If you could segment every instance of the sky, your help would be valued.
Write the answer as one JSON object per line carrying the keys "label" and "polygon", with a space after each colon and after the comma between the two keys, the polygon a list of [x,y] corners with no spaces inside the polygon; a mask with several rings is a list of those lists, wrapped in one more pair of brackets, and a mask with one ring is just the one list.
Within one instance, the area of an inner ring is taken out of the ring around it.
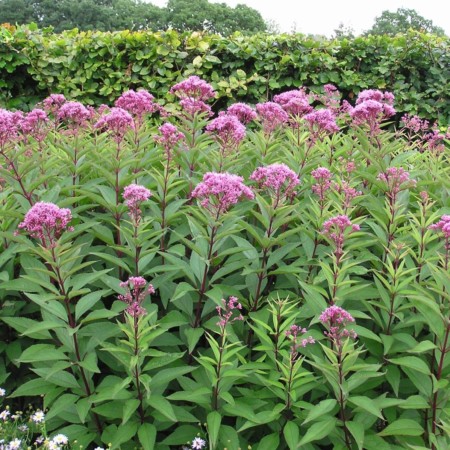
{"label": "sky", "polygon": [[[294,31],[306,34],[314,34],[331,36],[341,22],[346,27],[350,27],[358,34],[371,28],[376,18],[385,10],[395,11],[399,8],[413,9],[424,18],[432,20],[433,24],[444,29],[447,35],[450,35],[450,1],[442,0],[209,0],[214,3],[225,3],[234,8],[238,4],[244,4],[259,11],[265,20],[277,23],[281,32],[290,32]],[[167,0],[145,0],[158,6],[163,6],[167,5]]]}

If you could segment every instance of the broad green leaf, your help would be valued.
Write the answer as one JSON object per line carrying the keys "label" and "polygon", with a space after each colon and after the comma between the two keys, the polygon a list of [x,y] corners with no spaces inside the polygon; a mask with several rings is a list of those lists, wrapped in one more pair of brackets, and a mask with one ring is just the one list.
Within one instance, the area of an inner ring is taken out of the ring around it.
{"label": "broad green leaf", "polygon": [[216,411],[213,411],[208,414],[207,418],[207,422],[208,436],[210,444],[212,448],[216,448],[220,427],[222,419],[221,415]]}
{"label": "broad green leaf", "polygon": [[285,438],[287,444],[290,450],[294,450],[298,448],[298,446],[300,434],[299,428],[297,424],[291,421],[287,421],[285,425],[283,430],[283,434]]}
{"label": "broad green leaf", "polygon": [[421,436],[424,432],[423,428],[417,421],[409,419],[399,419],[388,425],[385,429],[378,433],[379,436]]}

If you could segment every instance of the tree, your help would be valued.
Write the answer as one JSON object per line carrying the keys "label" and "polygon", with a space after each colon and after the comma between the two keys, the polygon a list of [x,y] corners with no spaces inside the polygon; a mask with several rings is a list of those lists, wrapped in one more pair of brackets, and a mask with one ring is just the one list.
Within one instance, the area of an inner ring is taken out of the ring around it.
{"label": "tree", "polygon": [[420,16],[415,10],[411,9],[400,8],[395,12],[393,12],[386,10],[382,12],[381,16],[377,17],[373,26],[370,30],[365,33],[366,35],[370,34],[377,35],[394,35],[398,33],[404,33],[411,29],[423,32],[426,32],[442,36],[446,34],[443,29],[434,25],[432,21]]}
{"label": "tree", "polygon": [[339,39],[352,39],[355,37],[355,33],[354,29],[350,26],[346,26],[343,22],[340,22],[338,28],[334,30],[334,38]]}
{"label": "tree", "polygon": [[238,5],[234,8],[229,7],[225,4],[212,4],[205,0],[169,0],[167,8],[161,8],[141,0],[0,0],[0,23],[23,24],[34,22],[41,27],[53,26],[55,32],[60,32],[67,29],[93,30],[108,31],[127,29],[133,30],[142,29],[162,30],[173,28],[179,31],[193,30],[200,31],[206,30],[226,35],[238,30],[249,33],[253,33],[266,30],[266,25],[259,12],[244,5]]}

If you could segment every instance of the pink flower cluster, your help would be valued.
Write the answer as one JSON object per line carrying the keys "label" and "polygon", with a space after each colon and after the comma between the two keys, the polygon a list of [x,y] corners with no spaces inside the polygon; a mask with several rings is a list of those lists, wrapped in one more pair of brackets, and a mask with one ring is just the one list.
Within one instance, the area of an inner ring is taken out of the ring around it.
{"label": "pink flower cluster", "polygon": [[340,183],[334,183],[334,187],[335,191],[339,193],[344,195],[344,199],[343,206],[345,212],[351,205],[351,201],[355,198],[362,195],[362,191],[359,191],[352,187],[350,185],[347,181],[343,181],[339,184]]}
{"label": "pink flower cluster", "polygon": [[211,113],[211,109],[205,102],[214,97],[215,96],[215,92],[211,85],[197,76],[192,76],[173,86],[170,90],[171,93],[177,96],[181,99],[180,104],[185,111],[189,114],[192,115],[203,112],[210,114]]}
{"label": "pink flower cluster", "polygon": [[216,310],[218,314],[219,320],[217,324],[223,332],[228,323],[232,323],[239,320],[244,320],[243,316],[239,313],[233,317],[234,312],[238,312],[238,311],[242,310],[242,305],[238,301],[237,297],[230,296],[228,302],[224,299],[221,300],[223,306],[217,306]]}
{"label": "pink flower cluster", "polygon": [[389,92],[382,92],[378,90],[364,90],[358,95],[355,108],[351,108],[349,112],[354,124],[359,125],[367,124],[373,134],[379,131],[379,125],[381,121],[395,115],[396,112],[393,106],[394,100],[394,95]]}
{"label": "pink flower cluster", "polygon": [[312,112],[304,116],[304,120],[306,121],[313,140],[321,139],[325,136],[332,133],[339,131],[339,128],[336,122],[336,118],[333,112],[329,109],[320,109]]}
{"label": "pink flower cluster", "polygon": [[114,136],[114,140],[118,143],[122,142],[123,139],[126,132],[134,128],[134,122],[132,117],[129,112],[122,108],[118,107],[113,107],[95,123],[94,127],[97,128],[110,131],[113,136]]}
{"label": "pink flower cluster", "polygon": [[42,105],[44,110],[49,113],[56,117],[58,113],[59,110],[64,103],[66,103],[66,99],[64,95],[62,94],[51,94],[50,96],[43,100]]}
{"label": "pink flower cluster", "polygon": [[296,356],[297,352],[300,347],[305,347],[309,344],[314,344],[315,342],[314,338],[311,335],[305,338],[300,337],[300,335],[304,335],[308,332],[306,328],[302,328],[297,325],[292,325],[285,333],[287,337],[291,338],[291,355]]}
{"label": "pink flower cluster", "polygon": [[403,127],[406,129],[416,133],[422,132],[428,130],[429,126],[429,122],[426,120],[422,120],[419,116],[415,115],[413,115],[405,114],[401,119],[403,123]]}
{"label": "pink flower cluster", "polygon": [[336,113],[340,112],[340,103],[341,95],[338,89],[334,85],[330,84],[327,84],[323,86],[324,91],[324,95],[318,97],[318,100],[322,102],[326,107]]}
{"label": "pink flower cluster", "polygon": [[303,117],[306,114],[310,113],[314,109],[310,104],[309,98],[306,93],[304,88],[295,90],[291,90],[274,96],[274,102],[278,103],[283,109],[286,113],[295,118]]}
{"label": "pink flower cluster", "polygon": [[142,277],[130,277],[128,280],[119,284],[120,287],[125,289],[127,293],[117,296],[119,300],[124,302],[128,305],[125,311],[134,318],[146,315],[146,310],[141,305],[147,295],[155,294],[155,290],[152,284],[147,285],[147,281]]}
{"label": "pink flower cluster", "polygon": [[267,166],[258,168],[251,174],[250,179],[257,182],[260,189],[263,188],[267,189],[273,200],[274,207],[277,207],[283,200],[292,198],[295,194],[295,189],[298,184],[299,186],[300,181],[296,173],[290,169],[286,164],[272,164]]}
{"label": "pink flower cluster", "polygon": [[445,134],[440,132],[438,128],[434,126],[430,133],[425,134],[424,138],[428,145],[428,149],[434,153],[438,154],[443,152],[445,149],[445,140],[450,140],[450,127]]}
{"label": "pink flower cluster", "polygon": [[42,142],[45,138],[48,132],[48,129],[46,125],[48,121],[48,117],[45,111],[41,109],[36,108],[24,116],[24,117],[20,122],[20,128],[23,134],[31,136],[39,142]]}
{"label": "pink flower cluster", "polygon": [[172,152],[178,142],[185,139],[184,134],[178,131],[177,127],[167,122],[158,128],[160,134],[153,137],[155,141],[163,147],[166,154],[167,159],[170,160],[172,155]]}
{"label": "pink flower cluster", "polygon": [[233,205],[237,203],[243,196],[251,199],[255,198],[253,192],[243,182],[243,178],[234,174],[209,172],[204,175],[203,180],[196,186],[192,192],[191,197],[200,199],[200,204],[204,207],[217,219]]}
{"label": "pink flower cluster", "polygon": [[72,215],[70,210],[66,208],[60,208],[56,205],[52,203],[38,202],[27,212],[23,221],[18,226],[19,229],[25,229],[31,237],[41,239],[47,245],[54,246],[55,242],[61,235],[64,230],[70,231],[74,228],[68,227],[68,223],[72,220]]}
{"label": "pink flower cluster", "polygon": [[416,185],[416,181],[411,179],[410,178],[410,174],[401,167],[391,167],[386,169],[386,171],[381,173],[377,176],[377,179],[386,183],[387,184],[388,192],[389,197],[395,201],[397,195],[400,191]]}
{"label": "pink flower cluster", "polygon": [[359,231],[361,227],[357,224],[352,224],[348,216],[344,215],[338,215],[324,222],[322,232],[326,236],[327,236],[335,243],[336,247],[335,254],[339,260],[343,253],[343,248],[346,230],[350,228],[350,232]]}
{"label": "pink flower cluster", "polygon": [[227,112],[228,115],[232,115],[236,116],[241,123],[245,125],[252,121],[252,120],[256,119],[257,115],[253,108],[246,104],[242,103],[235,103],[228,107]]}
{"label": "pink flower cluster", "polygon": [[441,231],[443,234],[445,240],[446,250],[450,251],[450,215],[442,215],[441,219],[436,223],[434,224],[429,226],[429,229],[436,231]]}
{"label": "pink flower cluster", "polygon": [[125,202],[129,209],[129,213],[132,220],[135,225],[138,225],[140,221],[142,212],[140,208],[141,203],[149,199],[151,195],[151,191],[143,186],[135,184],[132,184],[125,187],[123,195]]}
{"label": "pink flower cluster", "polygon": [[222,114],[213,120],[207,125],[206,130],[211,133],[215,133],[215,137],[222,149],[223,153],[236,149],[245,137],[246,133],[246,128],[235,115]]}
{"label": "pink flower cluster", "polygon": [[322,312],[318,320],[323,323],[328,331],[324,332],[328,338],[339,345],[342,339],[347,337],[352,339],[356,339],[358,334],[353,330],[349,330],[346,328],[349,323],[354,323],[355,320],[350,313],[338,306],[332,305]]}
{"label": "pink flower cluster", "polygon": [[0,109],[0,148],[2,148],[8,143],[13,140],[17,137],[17,130],[18,132],[16,117],[15,119],[14,113],[4,109]]}
{"label": "pink flower cluster", "polygon": [[331,182],[332,174],[329,169],[323,167],[319,167],[311,172],[312,177],[318,182],[312,186],[312,192],[318,195],[321,202],[325,202],[326,191],[328,191],[332,184]]}
{"label": "pink flower cluster", "polygon": [[260,119],[262,123],[263,129],[266,134],[271,134],[277,129],[281,127],[284,123],[288,122],[289,116],[284,110],[278,103],[270,102],[266,102],[264,103],[260,103],[256,105],[256,110]]}
{"label": "pink flower cluster", "polygon": [[89,111],[85,106],[78,102],[74,101],[70,101],[63,104],[59,109],[57,115],[58,119],[65,121],[69,124],[70,127],[75,128],[85,125],[86,121],[90,119],[91,115]]}
{"label": "pink flower cluster", "polygon": [[138,91],[130,90],[123,93],[115,102],[115,106],[125,110],[137,119],[137,126],[141,125],[145,114],[151,114],[160,110],[160,106],[154,102],[154,96],[147,91],[143,89]]}

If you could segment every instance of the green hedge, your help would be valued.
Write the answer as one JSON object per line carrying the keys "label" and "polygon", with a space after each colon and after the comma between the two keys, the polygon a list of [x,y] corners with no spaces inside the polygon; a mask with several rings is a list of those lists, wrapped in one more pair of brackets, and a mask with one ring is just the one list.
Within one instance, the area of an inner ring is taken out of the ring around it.
{"label": "green hedge", "polygon": [[396,104],[399,111],[419,114],[428,118],[438,118],[441,123],[449,122],[450,115],[450,65],[449,38],[412,32],[406,35],[361,37],[354,39],[324,40],[298,35],[256,35],[248,37],[237,34],[227,38],[202,33],[152,32],[80,32],[74,30],[56,34],[30,26],[17,28],[6,26],[0,28],[0,101],[10,107],[23,107],[56,92],[92,104],[114,101],[125,89],[146,87],[158,98],[163,98],[171,86],[182,78],[195,73],[211,82],[218,91],[218,107],[237,100],[255,103],[279,92],[301,86],[317,89],[325,83],[334,83],[350,101],[361,89],[374,88],[392,90],[396,96]]}

